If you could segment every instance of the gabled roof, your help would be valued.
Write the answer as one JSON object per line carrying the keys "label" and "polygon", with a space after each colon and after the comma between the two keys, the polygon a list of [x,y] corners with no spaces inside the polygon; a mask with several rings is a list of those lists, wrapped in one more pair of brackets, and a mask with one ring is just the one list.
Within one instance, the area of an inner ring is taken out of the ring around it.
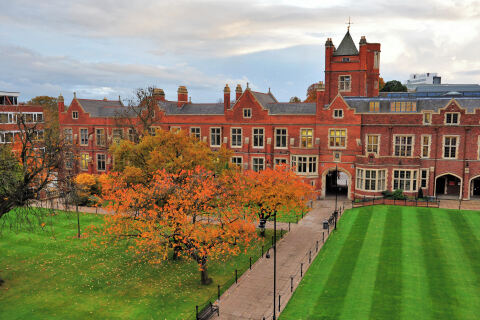
{"label": "gabled roof", "polygon": [[252,91],[251,92],[259,103],[260,103],[263,108],[266,108],[266,105],[269,104],[274,103],[278,103],[277,99],[275,98],[271,92],[265,93],[264,93]]}
{"label": "gabled roof", "polygon": [[333,56],[347,56],[358,55],[359,53],[353,40],[349,32],[350,31],[347,31],[337,50],[333,53]]}
{"label": "gabled roof", "polygon": [[103,118],[119,116],[127,109],[124,106],[121,101],[102,100],[80,99],[76,99],[84,110],[89,113],[91,117],[97,117]]}

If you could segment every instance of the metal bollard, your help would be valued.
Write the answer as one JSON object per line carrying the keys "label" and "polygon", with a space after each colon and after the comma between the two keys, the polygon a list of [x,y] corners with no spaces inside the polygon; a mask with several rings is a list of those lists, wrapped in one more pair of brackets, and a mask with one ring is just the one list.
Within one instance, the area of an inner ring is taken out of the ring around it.
{"label": "metal bollard", "polygon": [[290,231],[290,227],[291,223],[289,221],[288,226],[288,231]]}
{"label": "metal bollard", "polygon": [[235,269],[235,282],[236,284],[238,279],[237,274],[237,269]]}
{"label": "metal bollard", "polygon": [[311,262],[311,250],[309,250],[309,265]]}
{"label": "metal bollard", "polygon": [[322,233],[322,243],[324,243],[325,239],[324,234],[324,230]]}
{"label": "metal bollard", "polygon": [[249,268],[251,271],[252,263],[252,258],[251,257],[249,258],[250,264]]}
{"label": "metal bollard", "polygon": [[280,312],[281,304],[281,295],[279,295],[278,299],[279,297],[278,302],[278,312]]}
{"label": "metal bollard", "polygon": [[220,300],[220,284],[219,286],[218,284],[217,289],[218,300]]}
{"label": "metal bollard", "polygon": [[293,276],[291,276],[291,292],[293,292]]}
{"label": "metal bollard", "polygon": [[301,273],[301,277],[303,277],[303,263],[301,263],[301,268],[300,269]]}
{"label": "metal bollard", "polygon": [[261,251],[261,256],[263,259],[264,253],[264,247],[262,244]]}
{"label": "metal bollard", "polygon": [[318,252],[318,240],[316,240],[316,252]]}

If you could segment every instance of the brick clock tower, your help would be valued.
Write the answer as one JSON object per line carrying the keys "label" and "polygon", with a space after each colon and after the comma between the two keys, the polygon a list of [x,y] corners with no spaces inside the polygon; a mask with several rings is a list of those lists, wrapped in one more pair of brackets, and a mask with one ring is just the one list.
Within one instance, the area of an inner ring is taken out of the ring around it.
{"label": "brick clock tower", "polygon": [[379,90],[380,43],[367,43],[365,36],[361,37],[358,50],[348,30],[338,48],[335,48],[331,38],[328,38],[325,44],[325,90],[323,104],[329,104],[339,92],[342,96],[350,96],[377,97]]}

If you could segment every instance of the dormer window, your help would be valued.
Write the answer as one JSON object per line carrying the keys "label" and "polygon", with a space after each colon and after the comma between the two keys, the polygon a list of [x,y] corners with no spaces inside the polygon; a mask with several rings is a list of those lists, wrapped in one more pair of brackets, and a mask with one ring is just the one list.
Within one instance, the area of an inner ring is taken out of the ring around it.
{"label": "dormer window", "polygon": [[432,118],[432,114],[431,112],[427,112],[423,114],[423,124],[431,124]]}
{"label": "dormer window", "polygon": [[251,108],[244,108],[243,111],[243,118],[251,118],[252,116],[252,112]]}
{"label": "dormer window", "polygon": [[351,76],[347,75],[343,76],[339,76],[339,91],[350,91],[351,89]]}
{"label": "dormer window", "polygon": [[379,101],[370,101],[369,104],[369,111],[372,112],[379,112]]}
{"label": "dormer window", "polygon": [[454,125],[459,123],[459,114],[457,113],[445,113],[445,124],[450,125]]}
{"label": "dormer window", "polygon": [[342,60],[342,62],[350,62],[350,58],[346,57],[343,57]]}
{"label": "dormer window", "polygon": [[336,109],[335,108],[333,117],[336,118],[343,118],[343,110],[341,109]]}
{"label": "dormer window", "polygon": [[73,111],[72,114],[72,119],[78,119],[79,117],[78,112],[77,111]]}

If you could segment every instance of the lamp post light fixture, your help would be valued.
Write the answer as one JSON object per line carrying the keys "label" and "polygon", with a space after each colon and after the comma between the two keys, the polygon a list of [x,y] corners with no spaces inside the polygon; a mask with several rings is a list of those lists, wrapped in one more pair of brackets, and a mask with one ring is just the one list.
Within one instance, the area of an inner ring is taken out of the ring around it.
{"label": "lamp post light fixture", "polygon": [[329,225],[328,220],[325,219],[323,222],[323,228],[324,230],[328,230],[329,229]]}
{"label": "lamp post light fixture", "polygon": [[266,223],[266,219],[260,219],[258,227],[260,230],[261,235],[263,236],[265,235]]}
{"label": "lamp post light fixture", "polygon": [[333,214],[334,218],[334,230],[336,230],[337,226],[338,212],[336,209]]}

